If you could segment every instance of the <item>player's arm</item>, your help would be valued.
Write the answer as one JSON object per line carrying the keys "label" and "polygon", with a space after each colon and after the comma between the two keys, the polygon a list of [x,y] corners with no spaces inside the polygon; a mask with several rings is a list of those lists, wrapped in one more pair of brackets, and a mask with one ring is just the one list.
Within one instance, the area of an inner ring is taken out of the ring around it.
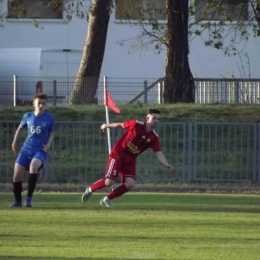
{"label": "player's arm", "polygon": [[47,144],[43,145],[43,149],[45,152],[49,152],[53,139],[53,133],[52,131],[49,135],[49,136]]}
{"label": "player's arm", "polygon": [[159,151],[154,153],[156,154],[156,155],[159,162],[163,165],[167,167],[169,171],[172,171],[173,170],[173,166],[170,165],[162,152],[163,151]]}
{"label": "player's arm", "polygon": [[104,124],[101,126],[101,130],[103,130],[103,131],[108,128],[124,128],[123,125],[123,123],[113,123],[109,124]]}
{"label": "player's arm", "polygon": [[14,156],[17,156],[18,154],[18,144],[17,146],[18,141],[20,138],[22,132],[23,130],[23,128],[20,124],[16,131],[14,137],[12,144],[12,149]]}

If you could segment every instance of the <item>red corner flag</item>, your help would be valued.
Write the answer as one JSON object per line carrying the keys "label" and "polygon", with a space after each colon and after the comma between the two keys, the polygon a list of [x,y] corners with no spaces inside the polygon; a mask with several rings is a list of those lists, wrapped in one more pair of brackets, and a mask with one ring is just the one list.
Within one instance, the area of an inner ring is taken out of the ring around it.
{"label": "red corner flag", "polygon": [[117,107],[111,96],[107,90],[105,90],[105,105],[107,106],[115,112],[118,113],[120,113],[120,109]]}

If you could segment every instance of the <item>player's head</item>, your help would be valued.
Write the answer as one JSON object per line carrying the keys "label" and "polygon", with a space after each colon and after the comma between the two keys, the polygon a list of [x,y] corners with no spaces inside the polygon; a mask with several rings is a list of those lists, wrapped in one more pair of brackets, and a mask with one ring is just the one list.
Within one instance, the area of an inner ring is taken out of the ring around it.
{"label": "player's head", "polygon": [[147,119],[147,124],[148,124],[153,128],[155,128],[159,122],[160,116],[160,111],[156,109],[149,109],[147,114],[146,121]]}
{"label": "player's head", "polygon": [[35,101],[37,99],[44,99],[47,103],[47,95],[43,93],[38,93],[34,95],[33,101]]}
{"label": "player's head", "polygon": [[147,114],[160,114],[160,111],[156,109],[149,109]]}
{"label": "player's head", "polygon": [[44,112],[47,102],[47,95],[42,93],[38,93],[37,95],[36,93],[33,99],[33,105],[35,108],[35,112],[38,114],[40,114]]}

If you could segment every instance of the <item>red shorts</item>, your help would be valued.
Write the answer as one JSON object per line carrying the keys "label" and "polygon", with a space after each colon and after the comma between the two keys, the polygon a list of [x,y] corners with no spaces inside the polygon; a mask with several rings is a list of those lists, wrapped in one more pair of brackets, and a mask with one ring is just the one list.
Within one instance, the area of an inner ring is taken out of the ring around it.
{"label": "red shorts", "polygon": [[135,181],[136,175],[136,160],[132,159],[128,159],[124,157],[117,157],[117,159],[113,158],[110,157],[107,164],[106,168],[106,172],[105,177],[114,180],[116,180],[119,174],[120,174],[121,181],[124,182],[126,177],[130,177],[134,179]]}

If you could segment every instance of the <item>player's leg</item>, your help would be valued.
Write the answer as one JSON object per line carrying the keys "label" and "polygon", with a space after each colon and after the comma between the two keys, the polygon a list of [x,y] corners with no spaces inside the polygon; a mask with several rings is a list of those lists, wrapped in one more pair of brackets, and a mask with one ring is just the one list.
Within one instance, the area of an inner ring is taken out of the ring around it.
{"label": "player's leg", "polygon": [[99,203],[107,207],[113,207],[110,202],[113,199],[123,195],[123,194],[127,192],[134,186],[135,180],[135,175],[136,171],[135,162],[130,162],[132,163],[125,163],[122,168],[122,170],[120,173],[122,184],[112,191],[105,197]]}
{"label": "player's leg", "polygon": [[22,198],[22,179],[24,175],[25,171],[29,169],[30,159],[30,157],[27,152],[21,151],[16,159],[14,167],[13,184],[13,188],[14,198],[15,200],[11,207],[20,207],[22,206],[21,202]]}
{"label": "player's leg", "polygon": [[28,186],[27,196],[25,202],[25,206],[27,207],[31,207],[31,200],[36,187],[36,185],[38,178],[38,174],[39,170],[43,167],[43,164],[46,158],[47,154],[45,153],[37,153],[33,158],[31,161],[29,169]]}
{"label": "player's leg", "polygon": [[129,191],[133,186],[135,181],[132,177],[126,177],[124,182],[115,189],[112,191],[105,197],[100,201],[101,204],[107,207],[112,207],[110,200],[111,200],[117,197],[121,196],[125,193]]}
{"label": "player's leg", "polygon": [[17,163],[15,163],[14,167],[13,184],[13,189],[14,199],[15,199],[11,207],[21,207],[22,205],[21,200],[22,202],[22,179],[24,174],[26,170],[23,166]]}
{"label": "player's leg", "polygon": [[87,201],[90,197],[92,194],[94,192],[103,188],[111,186],[114,184],[119,172],[117,169],[121,167],[121,161],[113,158],[109,158],[106,168],[106,171],[105,178],[97,181],[89,187],[88,186],[83,194],[81,199],[83,203],[87,202]]}

